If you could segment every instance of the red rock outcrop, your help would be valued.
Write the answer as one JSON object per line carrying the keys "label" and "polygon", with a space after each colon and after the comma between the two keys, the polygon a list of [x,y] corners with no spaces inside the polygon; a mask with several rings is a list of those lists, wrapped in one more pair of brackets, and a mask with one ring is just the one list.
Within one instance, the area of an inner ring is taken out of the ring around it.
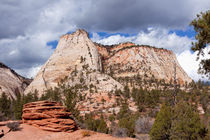
{"label": "red rock outcrop", "polygon": [[69,112],[67,112],[66,108],[60,104],[56,102],[48,101],[36,101],[38,102],[34,102],[28,103],[24,105],[22,118],[24,123],[35,126],[43,130],[51,131],[56,132],[72,132],[78,129],[78,128],[75,122],[71,117],[71,113]]}

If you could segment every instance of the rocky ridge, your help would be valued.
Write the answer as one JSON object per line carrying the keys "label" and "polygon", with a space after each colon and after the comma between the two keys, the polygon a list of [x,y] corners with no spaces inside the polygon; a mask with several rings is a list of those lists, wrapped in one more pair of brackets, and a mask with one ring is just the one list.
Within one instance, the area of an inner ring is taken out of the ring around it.
{"label": "rocky ridge", "polygon": [[[92,42],[85,30],[77,30],[76,32],[62,36],[55,51],[49,59],[42,67],[32,82],[27,88],[24,93],[34,92],[37,88],[40,97],[43,94],[45,90],[56,87],[59,83],[63,83],[68,86],[80,88],[79,93],[83,99],[77,102],[76,108],[79,109],[81,116],[94,111],[103,112],[118,113],[121,108],[115,104],[120,100],[121,97],[115,96],[114,92],[119,89],[124,90],[125,83],[119,80],[119,78],[123,78],[128,81],[127,79],[130,78],[136,81],[135,77],[139,77],[144,80],[155,79],[158,81],[164,79],[168,83],[172,81],[174,74],[174,63],[176,67],[177,82],[182,85],[189,83],[193,80],[188,77],[177,61],[173,52],[165,49],[160,49],[144,45],[144,46],[136,45],[130,42],[122,43],[118,45],[106,46]],[[128,99],[129,109],[135,111],[138,109],[132,99]]]}
{"label": "rocky ridge", "polygon": [[190,83],[192,80],[184,71],[179,64],[174,53],[171,51],[164,49],[160,49],[143,45],[139,46],[134,44],[130,42],[124,43],[118,44],[120,45],[105,46],[92,42],[89,37],[87,32],[79,29],[75,32],[71,34],[66,34],[61,37],[57,47],[53,54],[43,66],[36,76],[33,81],[25,91],[25,94],[35,91],[36,88],[41,95],[46,89],[56,87],[61,80],[65,79],[65,82],[72,86],[76,85],[81,83],[88,86],[93,85],[98,88],[100,92],[106,92],[113,91],[117,89],[122,89],[123,85],[111,77],[131,77],[139,75],[142,77],[147,77],[156,79],[160,80],[164,79],[168,83],[173,80],[174,72],[174,65],[176,65],[176,71],[177,81],[180,85],[184,85],[186,83]]}
{"label": "rocky ridge", "polygon": [[[111,77],[107,75],[101,74],[102,67],[101,64],[101,60],[97,49],[93,42],[89,39],[87,31],[82,30],[77,30],[76,32],[71,34],[67,34],[61,37],[57,47],[53,54],[43,66],[36,76],[33,81],[25,91],[26,94],[32,91],[38,90],[39,94],[41,94],[47,89],[51,88],[56,87],[59,82],[64,79],[69,79],[65,81],[70,85],[74,85],[78,83],[84,82],[83,84],[89,85],[97,82],[99,87],[106,91],[114,88],[114,87],[118,88],[122,88],[121,84],[116,81]],[[104,84],[101,80],[103,81],[110,80]]]}
{"label": "rocky ridge", "polygon": [[131,77],[139,75],[143,77],[151,78],[160,80],[164,79],[166,81],[165,82],[169,83],[173,80],[174,76],[174,68],[176,65],[176,73],[177,83],[181,85],[183,85],[186,83],[190,83],[192,80],[185,72],[181,67],[176,58],[175,54],[171,51],[165,49],[152,47],[145,45],[134,45],[136,44],[129,42],[125,42],[127,43],[122,43],[118,45],[110,46],[106,46],[99,44],[95,43],[98,49],[103,61],[102,62],[104,72],[112,75],[115,77]]}
{"label": "rocky ridge", "polygon": [[72,132],[78,129],[78,128],[75,122],[71,117],[71,113],[66,111],[68,110],[67,109],[59,103],[51,101],[36,101],[38,102],[33,102],[25,104],[23,108],[23,112],[22,117],[23,123],[35,126],[43,130],[45,130],[55,132]]}
{"label": "rocky ridge", "polygon": [[22,94],[27,86],[30,84],[31,80],[23,77],[18,74],[13,70],[4,64],[0,62],[0,96],[4,91],[8,97],[12,99],[16,99],[17,95],[18,94]]}

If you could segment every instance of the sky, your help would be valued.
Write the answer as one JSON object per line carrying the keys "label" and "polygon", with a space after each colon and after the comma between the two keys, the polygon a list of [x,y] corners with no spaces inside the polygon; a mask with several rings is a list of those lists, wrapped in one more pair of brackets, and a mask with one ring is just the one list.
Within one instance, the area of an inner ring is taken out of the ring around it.
{"label": "sky", "polygon": [[[151,45],[160,48],[165,48],[171,50],[175,53],[180,64],[190,77],[197,81],[198,79],[207,80],[207,78],[197,74],[197,72],[199,61],[196,61],[196,51],[195,53],[190,50],[191,42],[195,41],[195,32],[189,24],[196,16],[199,13],[210,9],[210,0],[58,0],[0,0],[0,17],[1,21],[0,28],[0,61],[6,64],[20,74],[29,78],[34,77],[40,68],[48,59],[55,49],[61,35],[73,32],[77,29],[80,28],[84,29],[89,32],[91,39],[96,42],[104,44],[114,44],[129,41],[131,41],[137,44]],[[208,46],[206,51],[210,50],[210,46]],[[209,57],[209,55],[205,55],[205,58]]]}

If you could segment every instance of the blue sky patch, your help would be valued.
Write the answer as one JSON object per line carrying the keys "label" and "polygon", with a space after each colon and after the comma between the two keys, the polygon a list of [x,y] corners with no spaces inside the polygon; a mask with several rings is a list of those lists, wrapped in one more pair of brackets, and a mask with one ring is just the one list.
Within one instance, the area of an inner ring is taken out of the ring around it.
{"label": "blue sky patch", "polygon": [[196,34],[195,29],[194,31],[193,27],[189,27],[185,30],[171,30],[170,29],[169,34],[176,33],[176,35],[181,36],[181,37],[186,36],[190,38],[194,39]]}
{"label": "blue sky patch", "polygon": [[[97,32],[98,35],[102,38],[106,38],[114,35],[118,35],[126,37],[134,36],[138,34],[136,34],[122,33],[113,33],[101,32]],[[89,37],[92,38],[93,37],[93,33],[89,32]]]}
{"label": "blue sky patch", "polygon": [[56,40],[52,41],[47,42],[47,46],[51,46],[53,50],[54,49],[55,49],[58,43],[58,41]]}

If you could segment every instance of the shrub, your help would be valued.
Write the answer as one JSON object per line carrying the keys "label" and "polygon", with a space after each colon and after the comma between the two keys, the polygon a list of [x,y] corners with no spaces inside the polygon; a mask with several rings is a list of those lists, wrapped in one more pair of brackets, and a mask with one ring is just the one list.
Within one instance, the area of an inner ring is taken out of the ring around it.
{"label": "shrub", "polygon": [[203,139],[206,135],[208,133],[206,128],[201,126],[200,118],[196,108],[192,105],[185,101],[179,101],[173,108],[169,106],[163,105],[160,111],[157,116],[154,124],[151,129],[150,134],[151,140],[160,140],[164,139],[177,140],[179,139],[184,140],[192,140]]}
{"label": "shrub", "polygon": [[9,122],[9,124],[8,122],[6,126],[10,129],[9,132],[12,131],[16,131],[20,130],[20,123],[18,122]]}
{"label": "shrub", "polygon": [[3,92],[1,96],[0,97],[0,111],[7,117],[11,117],[11,110],[12,112],[11,107],[11,100],[7,97],[6,93]]}
{"label": "shrub", "polygon": [[125,128],[118,128],[113,132],[113,136],[118,137],[127,137],[127,132],[129,131]]}
{"label": "shrub", "polygon": [[83,131],[81,132],[83,137],[87,137],[92,135],[91,134],[90,131]]}
{"label": "shrub", "polygon": [[92,114],[87,114],[86,113],[84,122],[86,126],[89,130],[100,132],[103,133],[108,133],[109,130],[105,121],[102,116],[100,119],[96,119],[96,120],[94,119]]}
{"label": "shrub", "polygon": [[135,124],[135,131],[136,133],[147,134],[149,133],[152,127],[153,123],[154,122],[152,122],[150,117],[139,117]]}
{"label": "shrub", "polygon": [[115,116],[113,114],[109,116],[109,121],[111,121],[111,122],[115,120]]}
{"label": "shrub", "polygon": [[4,114],[5,113],[0,112],[0,121],[4,121],[7,120],[7,119]]}
{"label": "shrub", "polygon": [[185,140],[192,139],[200,139],[200,134],[199,134],[202,129],[201,127],[200,118],[198,113],[196,109],[191,105],[187,103],[182,101],[183,102],[180,102],[175,106],[174,111],[173,119],[170,136],[170,139],[181,139]]}
{"label": "shrub", "polygon": [[153,126],[152,127],[151,132],[150,130],[150,134],[151,140],[162,140],[169,139],[170,135],[170,131],[172,118],[172,110],[170,106],[163,105],[161,108],[159,113],[158,113]]}

